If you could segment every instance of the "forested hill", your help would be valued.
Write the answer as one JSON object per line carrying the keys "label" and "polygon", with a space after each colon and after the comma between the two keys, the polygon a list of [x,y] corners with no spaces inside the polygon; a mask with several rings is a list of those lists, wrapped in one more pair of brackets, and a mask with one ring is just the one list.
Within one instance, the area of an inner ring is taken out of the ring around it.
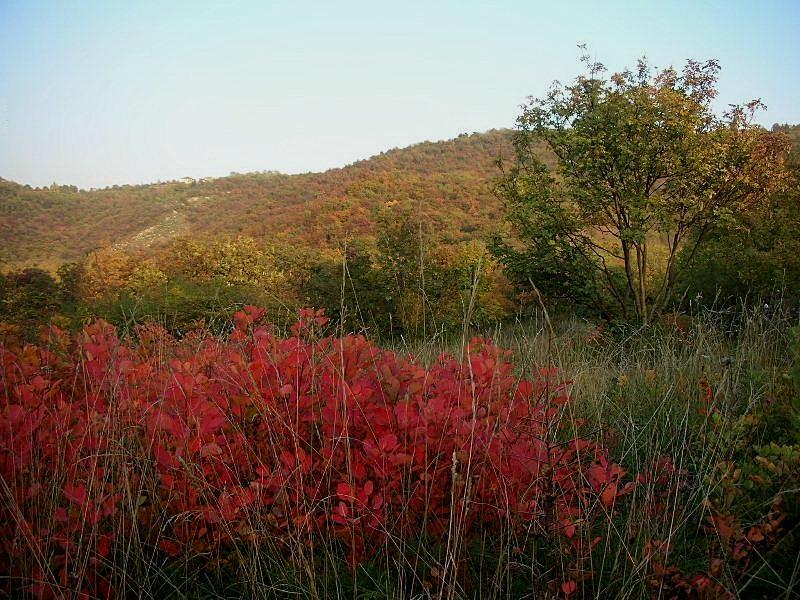
{"label": "forested hill", "polygon": [[300,244],[333,245],[346,234],[371,235],[381,207],[394,202],[406,205],[454,241],[481,236],[496,225],[501,204],[492,191],[492,182],[499,174],[496,159],[512,160],[511,131],[493,130],[439,142],[426,142],[386,152],[348,166],[319,173],[288,175],[267,172],[193,181],[121,186],[84,192],[70,185],[35,189],[0,179],[0,268],[36,264],[51,268],[64,261],[75,260],[105,243],[134,248],[154,247],[177,236],[247,235],[258,239],[284,235]]}

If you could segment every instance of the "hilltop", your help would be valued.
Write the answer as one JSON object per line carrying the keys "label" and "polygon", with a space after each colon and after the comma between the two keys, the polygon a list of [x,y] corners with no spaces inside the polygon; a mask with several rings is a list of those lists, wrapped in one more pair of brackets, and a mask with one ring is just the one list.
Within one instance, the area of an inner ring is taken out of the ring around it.
{"label": "hilltop", "polygon": [[492,192],[493,180],[500,174],[497,159],[512,160],[511,130],[493,130],[436,142],[424,142],[400,149],[391,150],[341,168],[321,172],[292,175],[267,172],[143,185],[116,186],[99,190],[80,190],[73,186],[54,186],[36,189],[0,179],[0,236],[5,242],[0,250],[0,261],[9,266],[32,264],[53,267],[65,261],[76,260],[105,243],[128,248],[151,249],[179,235],[210,237],[221,235],[246,235],[260,240],[277,236],[295,240],[299,244],[330,245],[348,235],[369,235],[374,231],[377,208],[395,202],[410,206],[448,239],[455,241],[479,237],[496,225],[501,203]]}

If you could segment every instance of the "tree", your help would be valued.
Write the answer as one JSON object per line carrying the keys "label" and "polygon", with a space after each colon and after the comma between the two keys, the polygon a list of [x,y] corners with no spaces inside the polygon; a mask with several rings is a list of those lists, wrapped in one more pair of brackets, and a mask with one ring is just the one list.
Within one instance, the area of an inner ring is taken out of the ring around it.
{"label": "tree", "polygon": [[78,302],[82,299],[82,286],[85,275],[85,265],[80,262],[68,262],[59,266],[57,270],[59,290],[62,302],[70,304],[74,304]]}
{"label": "tree", "polygon": [[83,296],[87,299],[96,299],[108,294],[116,293],[126,287],[132,273],[138,262],[134,256],[119,248],[106,243],[88,256],[84,264],[81,288]]}
{"label": "tree", "polygon": [[29,333],[34,333],[40,325],[46,323],[58,310],[60,306],[58,285],[52,276],[45,270],[33,266],[22,270],[11,272],[4,276],[0,284],[2,289],[0,295],[0,321],[6,320],[10,322],[24,325],[30,329]]}
{"label": "tree", "polygon": [[392,203],[383,207],[378,213],[377,219],[379,226],[376,238],[378,268],[382,271],[382,279],[387,282],[385,290],[387,301],[396,311],[405,334],[421,332],[424,338],[428,330],[428,324],[431,313],[431,291],[430,287],[433,264],[429,261],[428,250],[437,243],[429,229],[429,224],[422,221],[418,214],[403,206]]}
{"label": "tree", "polygon": [[393,318],[397,317],[389,282],[385,272],[375,266],[373,258],[374,252],[368,239],[350,240],[341,250],[321,252],[311,268],[309,280],[303,287],[310,306],[325,309],[327,315],[345,331],[365,330],[374,335],[383,335],[392,333]]}
{"label": "tree", "polygon": [[780,302],[789,307],[800,308],[800,237],[796,234],[800,228],[800,127],[773,126],[772,130],[786,133],[792,141],[792,149],[786,162],[789,183],[784,191],[772,195],[768,200],[749,210],[740,212],[710,232],[704,245],[697,252],[691,267],[685,270],[676,287],[676,294],[684,293],[691,301],[712,304],[718,307],[736,305],[744,298],[757,304]]}
{"label": "tree", "polygon": [[[524,281],[548,283],[540,276],[554,273],[591,279],[583,289],[600,289],[594,300],[603,308],[615,305],[624,318],[634,317],[645,323],[657,316],[669,301],[677,279],[715,225],[767,198],[784,184],[784,159],[789,145],[784,135],[768,132],[753,124],[753,114],[763,105],[758,101],[732,107],[719,117],[713,110],[719,63],[689,61],[680,73],[670,67],[656,72],[642,59],[635,68],[604,78],[605,67],[583,56],[587,72],[569,85],[555,84],[545,98],[531,99],[520,114],[515,142],[517,161],[498,187],[507,204],[509,217],[519,236],[521,248],[505,245],[501,254]],[[536,263],[520,269],[520,259],[528,255],[547,264],[540,273]],[[541,141],[554,165],[550,168],[542,157]],[[676,261],[680,252],[687,260]]]}

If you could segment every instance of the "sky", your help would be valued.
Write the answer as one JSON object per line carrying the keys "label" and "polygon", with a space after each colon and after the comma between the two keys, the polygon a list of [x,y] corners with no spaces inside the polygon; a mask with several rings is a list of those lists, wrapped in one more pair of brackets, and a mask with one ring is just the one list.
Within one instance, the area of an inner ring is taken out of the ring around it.
{"label": "sky", "polygon": [[84,188],[266,170],[294,173],[336,168],[392,148],[512,125],[527,97],[545,94],[553,80],[570,81],[580,72],[578,43],[586,43],[592,55],[613,71],[632,65],[643,55],[657,66],[681,66],[687,58],[720,60],[719,107],[760,97],[769,108],[756,119],[767,127],[776,122],[800,123],[800,0],[658,1],[503,1],[318,1],[164,2],[107,0],[103,2],[0,0],[0,177],[31,185],[74,184]]}

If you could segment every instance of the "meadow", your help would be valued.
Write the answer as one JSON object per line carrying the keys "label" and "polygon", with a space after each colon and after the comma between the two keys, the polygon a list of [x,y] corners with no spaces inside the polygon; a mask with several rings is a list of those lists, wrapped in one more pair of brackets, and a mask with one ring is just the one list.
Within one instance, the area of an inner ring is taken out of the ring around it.
{"label": "meadow", "polygon": [[705,310],[664,319],[656,328],[606,329],[574,317],[550,318],[546,311],[477,336],[470,332],[384,349],[358,335],[344,335],[319,311],[305,310],[287,331],[274,327],[263,310],[250,306],[235,314],[232,330],[219,336],[200,329],[177,339],[155,324],[124,332],[99,321],[72,335],[53,327],[36,346],[7,335],[2,342],[1,472],[3,485],[1,569],[5,594],[35,597],[316,598],[729,597],[793,598],[797,595],[800,464],[797,318],[778,308],[743,311],[736,316]]}

